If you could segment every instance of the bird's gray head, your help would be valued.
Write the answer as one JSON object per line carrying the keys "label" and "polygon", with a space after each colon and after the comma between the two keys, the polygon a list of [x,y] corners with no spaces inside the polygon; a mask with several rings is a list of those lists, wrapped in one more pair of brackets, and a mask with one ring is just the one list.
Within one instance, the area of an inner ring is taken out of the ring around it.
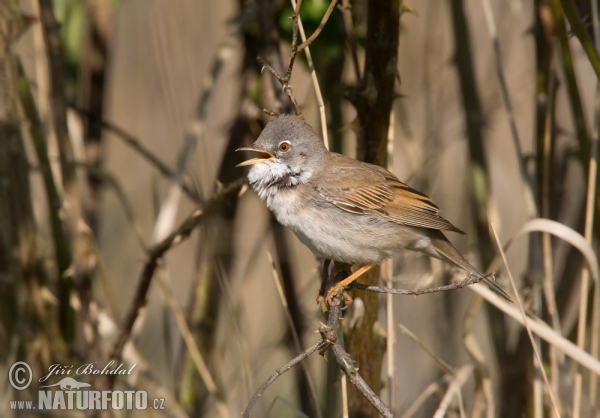
{"label": "bird's gray head", "polygon": [[319,172],[323,166],[327,151],[321,139],[316,135],[308,124],[293,115],[281,115],[269,122],[253,145],[249,147],[240,148],[236,151],[249,151],[258,153],[258,157],[245,161],[237,166],[252,166],[248,176],[249,181],[262,199],[269,197],[278,190],[295,186],[308,181],[311,177]]}

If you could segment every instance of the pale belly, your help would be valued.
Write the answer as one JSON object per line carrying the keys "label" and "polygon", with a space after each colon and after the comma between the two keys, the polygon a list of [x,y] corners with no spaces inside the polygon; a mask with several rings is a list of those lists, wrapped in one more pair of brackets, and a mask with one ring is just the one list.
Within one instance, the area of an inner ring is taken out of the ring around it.
{"label": "pale belly", "polygon": [[348,263],[379,263],[406,248],[419,251],[430,245],[428,237],[421,234],[415,229],[365,215],[353,214],[342,210],[328,203],[320,207],[309,204],[293,194],[285,193],[279,193],[267,199],[267,205],[274,213],[277,219],[281,224],[290,228],[302,242],[310,248],[317,255],[337,261]]}

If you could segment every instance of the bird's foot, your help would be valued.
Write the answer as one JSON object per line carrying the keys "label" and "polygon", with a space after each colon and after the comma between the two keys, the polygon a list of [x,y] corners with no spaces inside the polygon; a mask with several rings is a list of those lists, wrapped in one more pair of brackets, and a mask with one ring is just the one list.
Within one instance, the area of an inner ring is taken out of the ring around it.
{"label": "bird's foot", "polygon": [[[347,286],[356,280],[362,275],[376,265],[371,263],[363,266],[346,278],[342,280],[335,285],[328,291],[325,299],[326,307],[334,306],[334,298]],[[351,303],[351,299],[347,293],[344,297],[342,293],[342,295],[347,304]]]}

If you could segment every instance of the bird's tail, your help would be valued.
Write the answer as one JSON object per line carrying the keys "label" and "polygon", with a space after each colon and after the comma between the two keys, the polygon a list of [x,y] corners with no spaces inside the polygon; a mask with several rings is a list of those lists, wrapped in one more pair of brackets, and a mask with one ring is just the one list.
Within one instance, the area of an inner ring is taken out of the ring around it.
{"label": "bird's tail", "polygon": [[430,238],[433,247],[437,253],[437,254],[428,253],[428,254],[460,267],[481,280],[494,291],[507,300],[511,302],[512,301],[508,294],[492,280],[489,278],[493,278],[493,274],[485,275],[465,259],[452,244],[440,231],[436,231]]}

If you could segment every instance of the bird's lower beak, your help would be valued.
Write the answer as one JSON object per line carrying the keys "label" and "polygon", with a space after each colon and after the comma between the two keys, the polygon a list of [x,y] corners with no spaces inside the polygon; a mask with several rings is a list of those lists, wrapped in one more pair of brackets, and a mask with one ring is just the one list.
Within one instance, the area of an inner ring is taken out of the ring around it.
{"label": "bird's lower beak", "polygon": [[247,160],[235,166],[240,167],[253,165],[257,164],[273,159],[274,157],[272,154],[266,151],[257,149],[250,147],[243,147],[235,150],[237,151],[250,151],[256,153],[258,153],[258,157]]}

